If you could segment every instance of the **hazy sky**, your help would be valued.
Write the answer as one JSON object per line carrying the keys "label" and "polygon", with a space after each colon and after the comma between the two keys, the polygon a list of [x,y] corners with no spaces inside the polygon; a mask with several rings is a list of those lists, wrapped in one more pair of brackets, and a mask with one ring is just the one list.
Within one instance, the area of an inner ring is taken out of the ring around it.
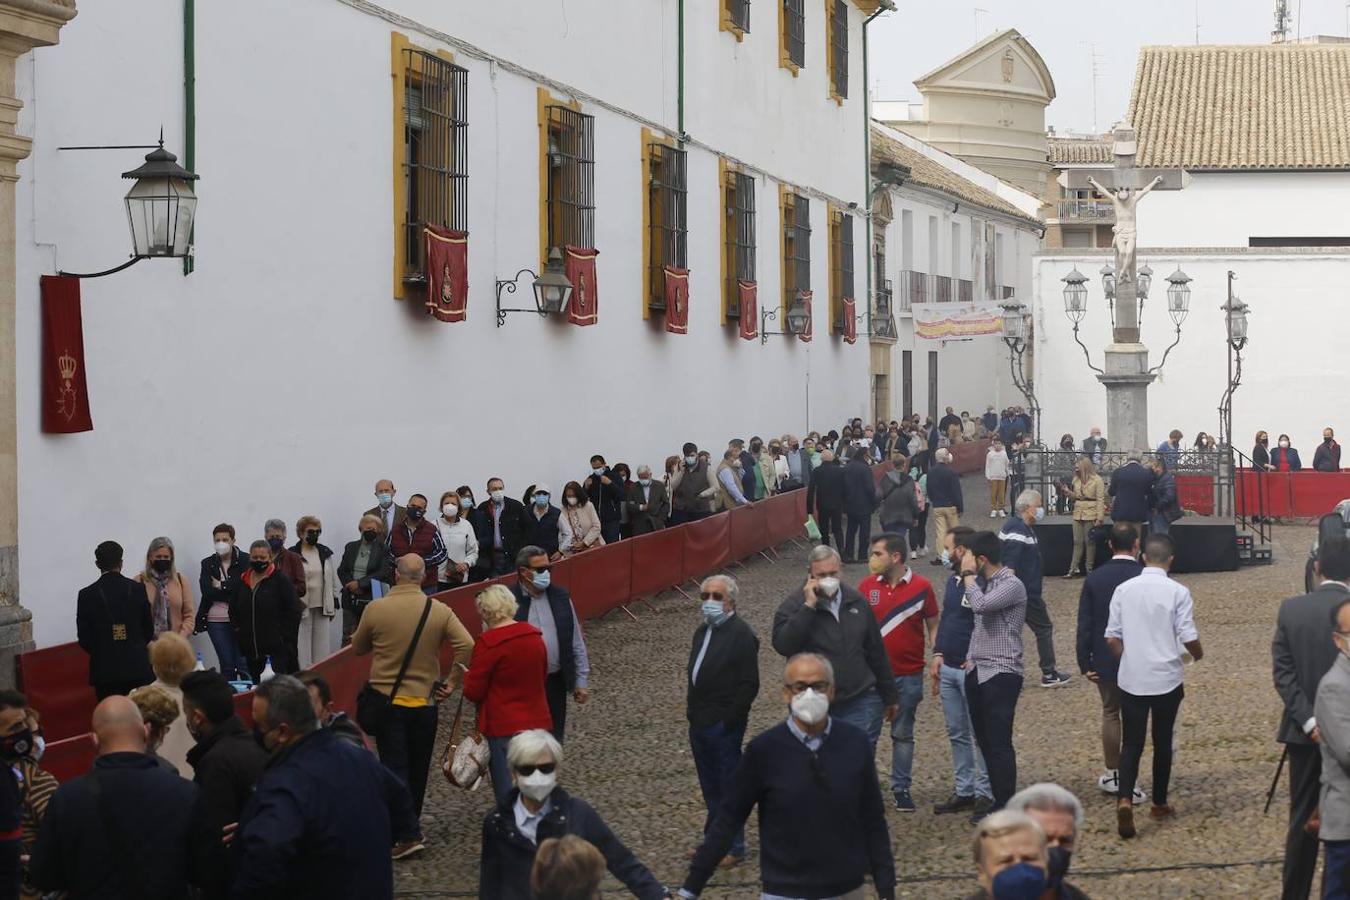
{"label": "hazy sky", "polygon": [[[1018,29],[1042,55],[1054,78],[1058,97],[1047,109],[1046,122],[1060,130],[1090,131],[1094,128],[1093,49],[1088,42],[1096,42],[1096,128],[1103,131],[1123,115],[1129,100],[1139,47],[1146,44],[1195,44],[1197,18],[1200,44],[1269,43],[1274,21],[1275,0],[976,0],[897,0],[898,12],[886,14],[869,26],[871,40],[870,83],[875,100],[921,100],[912,82],[990,33],[1010,27]],[[1347,35],[1347,0],[1288,0],[1292,18],[1290,33]]]}

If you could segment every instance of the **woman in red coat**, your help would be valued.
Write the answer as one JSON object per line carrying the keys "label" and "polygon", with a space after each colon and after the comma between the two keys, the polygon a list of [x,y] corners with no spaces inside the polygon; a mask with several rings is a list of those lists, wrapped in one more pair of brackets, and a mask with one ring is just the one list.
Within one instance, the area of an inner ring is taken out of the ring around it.
{"label": "woman in red coat", "polygon": [[517,603],[510,590],[501,585],[492,585],[476,596],[475,605],[482,622],[483,632],[475,643],[468,671],[464,678],[463,695],[477,706],[479,733],[488,738],[490,753],[489,767],[494,791],[499,806],[513,787],[507,760],[507,747],[514,734],[531,729],[551,730],[552,724],[545,692],[547,672],[547,651],[540,630],[527,622],[515,622]]}

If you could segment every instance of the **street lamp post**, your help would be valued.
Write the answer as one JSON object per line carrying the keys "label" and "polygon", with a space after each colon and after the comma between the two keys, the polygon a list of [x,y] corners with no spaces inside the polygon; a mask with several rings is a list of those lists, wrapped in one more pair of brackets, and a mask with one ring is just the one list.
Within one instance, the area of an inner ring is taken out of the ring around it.
{"label": "street lamp post", "polygon": [[1032,444],[1040,447],[1039,432],[1041,421],[1041,411],[1034,389],[1034,380],[1026,376],[1024,358],[1029,345],[1030,330],[1029,323],[1029,310],[1024,303],[1011,299],[1000,305],[1002,311],[1002,337],[1010,352],[1010,367],[1014,383],[1026,400],[1032,416]]}
{"label": "street lamp post", "polygon": [[1233,288],[1233,283],[1238,276],[1231,270],[1227,274],[1227,301],[1220,309],[1225,313],[1225,331],[1228,354],[1228,379],[1219,410],[1221,427],[1220,446],[1231,451],[1232,431],[1232,398],[1241,381],[1242,351],[1247,343],[1248,327],[1247,319],[1249,306],[1239,298]]}

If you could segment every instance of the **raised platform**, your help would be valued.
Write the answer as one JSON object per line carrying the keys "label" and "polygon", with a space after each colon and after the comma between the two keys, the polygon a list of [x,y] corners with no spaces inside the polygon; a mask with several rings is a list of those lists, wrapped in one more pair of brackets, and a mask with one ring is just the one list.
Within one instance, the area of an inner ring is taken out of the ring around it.
{"label": "raised platform", "polygon": [[[1172,524],[1170,534],[1176,545],[1176,556],[1172,571],[1179,574],[1187,573],[1233,571],[1239,566],[1236,523],[1227,519],[1205,516],[1187,516]],[[1068,572],[1073,550],[1072,520],[1067,516],[1048,516],[1036,526],[1046,575],[1062,575]],[[1100,541],[1095,555],[1098,563],[1110,558],[1111,553],[1105,541]]]}

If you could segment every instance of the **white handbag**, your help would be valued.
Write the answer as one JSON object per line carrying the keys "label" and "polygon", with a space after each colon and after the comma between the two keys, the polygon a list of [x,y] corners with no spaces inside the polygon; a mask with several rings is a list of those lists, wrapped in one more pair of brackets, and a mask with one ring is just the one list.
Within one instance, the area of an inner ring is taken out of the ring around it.
{"label": "white handbag", "polygon": [[442,772],[452,785],[471,791],[478,790],[489,770],[489,747],[487,739],[475,728],[460,741],[456,742],[462,722],[464,700],[461,694],[442,762]]}

